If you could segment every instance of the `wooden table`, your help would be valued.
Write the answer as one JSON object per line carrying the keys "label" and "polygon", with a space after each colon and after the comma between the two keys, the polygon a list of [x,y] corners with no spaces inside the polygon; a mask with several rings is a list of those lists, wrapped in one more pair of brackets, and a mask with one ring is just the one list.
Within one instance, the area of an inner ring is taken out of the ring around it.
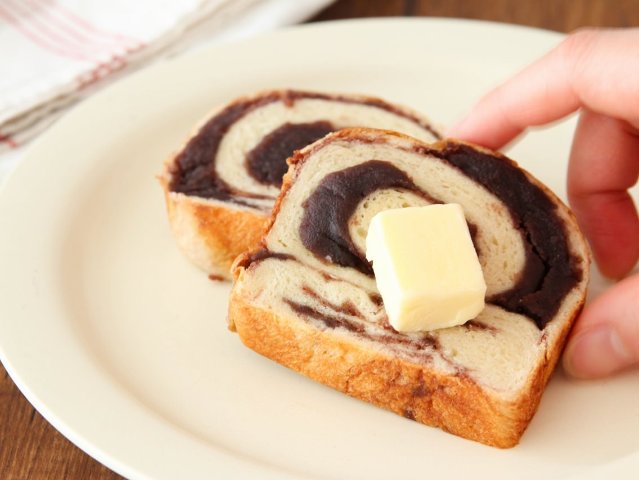
{"label": "wooden table", "polygon": [[[310,21],[316,21],[375,16],[432,16],[469,18],[513,23],[567,32],[582,26],[639,26],[639,0],[339,0]],[[97,462],[69,442],[43,419],[24,398],[0,365],[0,480],[59,479],[84,479],[101,480],[122,478]]]}

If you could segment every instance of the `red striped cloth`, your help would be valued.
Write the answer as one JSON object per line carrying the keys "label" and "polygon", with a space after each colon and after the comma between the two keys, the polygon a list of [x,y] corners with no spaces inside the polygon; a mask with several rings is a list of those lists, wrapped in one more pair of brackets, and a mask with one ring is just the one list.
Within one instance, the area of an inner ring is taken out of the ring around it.
{"label": "red striped cloth", "polygon": [[0,55],[3,73],[0,77],[0,152],[17,148],[47,127],[71,104],[89,95],[108,81],[159,58],[175,54],[212,39],[244,36],[304,20],[329,4],[330,0],[166,0],[0,0]]}

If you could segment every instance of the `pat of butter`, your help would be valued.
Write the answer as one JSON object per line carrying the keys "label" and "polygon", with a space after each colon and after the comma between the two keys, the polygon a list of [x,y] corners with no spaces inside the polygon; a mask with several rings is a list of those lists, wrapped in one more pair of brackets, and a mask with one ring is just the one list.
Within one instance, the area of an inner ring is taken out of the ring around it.
{"label": "pat of butter", "polygon": [[372,262],[377,284],[391,325],[399,332],[423,331],[460,325],[477,316],[484,308],[486,285],[480,265],[461,206],[457,204],[438,204],[422,207],[412,207],[382,211],[372,218],[366,240],[366,257]]}

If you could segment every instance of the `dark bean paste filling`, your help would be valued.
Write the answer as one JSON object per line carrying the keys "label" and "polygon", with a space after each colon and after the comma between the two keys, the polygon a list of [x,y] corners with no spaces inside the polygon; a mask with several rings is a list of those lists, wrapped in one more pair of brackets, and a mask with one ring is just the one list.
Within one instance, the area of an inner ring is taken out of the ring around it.
{"label": "dark bean paste filling", "polygon": [[277,252],[273,252],[265,248],[261,248],[259,250],[251,252],[247,252],[242,255],[238,261],[238,266],[246,268],[253,263],[258,263],[262,261],[267,259],[274,258],[280,260],[297,260],[294,256],[290,254],[281,253]]}
{"label": "dark bean paste filling", "polygon": [[[169,187],[171,191],[204,198],[210,198],[242,204],[251,204],[245,199],[266,197],[238,191],[220,178],[216,171],[216,157],[222,140],[233,124],[252,111],[273,102],[281,102],[290,107],[299,99],[314,99],[372,106],[402,116],[419,124],[439,139],[437,132],[414,116],[380,100],[374,99],[358,99],[307,92],[293,91],[282,91],[251,99],[235,102],[210,119],[187,144],[177,157],[172,172],[172,179]],[[294,151],[322,137],[335,129],[330,122],[320,122],[297,124],[288,124],[276,130],[266,137],[248,156],[247,160],[249,174],[264,184],[280,186],[282,177],[288,168],[285,161]]]}
{"label": "dark bean paste filling", "polygon": [[282,179],[288,168],[286,160],[294,151],[301,149],[337,129],[328,121],[317,121],[319,122],[293,124],[286,123],[264,137],[258,145],[246,155],[246,165],[248,173],[260,183],[277,187],[281,187]]}
{"label": "dark bean paste filling", "polygon": [[232,200],[235,190],[218,176],[215,169],[215,159],[222,140],[232,125],[253,109],[276,101],[280,98],[274,95],[264,97],[254,100],[235,103],[227,107],[207,122],[194,137],[192,137],[176,159],[172,173],[172,180],[169,187],[171,191],[206,198],[211,198],[226,201]]}
{"label": "dark bean paste filling", "polygon": [[[338,304],[327,299],[313,289],[309,285],[303,284],[301,290],[304,296],[312,301],[317,302],[333,313],[326,313],[306,303],[284,297],[283,301],[294,311],[299,315],[316,320],[329,329],[342,328],[374,341],[381,342],[392,347],[412,347],[415,353],[424,360],[430,359],[433,350],[440,351],[441,347],[436,337],[428,333],[421,334],[418,338],[404,335],[398,335],[386,318],[378,324],[380,331],[375,332],[367,330],[364,326],[365,316],[353,302],[347,301]],[[281,261],[298,261],[294,256],[270,251],[266,247],[249,254],[245,254],[239,263],[244,268],[268,259],[275,259]],[[497,328],[482,323],[476,320],[470,320],[462,327],[474,331],[486,331],[493,334],[497,332]],[[379,307],[384,306],[381,296],[376,293],[370,293],[369,297],[372,303]],[[444,356],[441,358],[446,361],[460,373],[465,371]],[[356,317],[358,322],[349,317]]]}
{"label": "dark bean paste filling", "polygon": [[342,328],[374,341],[383,343],[390,346],[399,347],[411,347],[417,355],[422,356],[424,360],[430,359],[432,355],[432,351],[440,351],[441,347],[437,338],[427,333],[420,335],[419,338],[413,338],[403,335],[397,335],[397,333],[388,323],[381,325],[381,333],[373,333],[366,330],[363,323],[353,321],[337,312],[333,315],[321,312],[310,306],[286,298],[282,300],[294,311],[299,315],[314,319],[330,329]]}
{"label": "dark bean paste filling", "polygon": [[579,259],[569,251],[567,234],[563,222],[556,212],[556,206],[546,193],[539,187],[529,181],[524,172],[505,159],[475,150],[464,145],[454,144],[442,152],[442,158],[460,170],[496,196],[507,206],[514,221],[514,227],[520,231],[526,246],[526,262],[521,277],[511,289],[490,297],[488,301],[509,311],[519,313],[533,319],[539,328],[543,329],[548,321],[556,314],[565,295],[583,279],[583,273]]}
{"label": "dark bean paste filling", "polygon": [[[577,258],[569,252],[566,232],[551,200],[539,187],[529,182],[524,173],[505,159],[481,153],[462,145],[455,144],[442,152],[433,151],[421,152],[437,156],[458,169],[499,198],[505,204],[524,240],[526,260],[522,274],[511,289],[491,297],[486,300],[505,309],[531,318],[540,329],[555,315],[564,297],[582,278],[582,272]],[[348,221],[360,202],[367,196],[379,189],[396,188],[409,190],[426,196],[404,172],[387,162],[371,160],[326,176],[304,203],[304,213],[299,231],[302,242],[316,257],[342,266],[354,268],[367,275],[373,275],[371,266],[353,244],[348,231]]]}
{"label": "dark bean paste filling", "polygon": [[301,240],[305,247],[318,258],[346,267],[352,267],[367,275],[373,276],[372,266],[358,250],[350,237],[348,222],[359,204],[368,196],[377,190],[393,188],[412,191],[424,195],[405,173],[388,162],[372,160],[327,175],[303,204],[304,213],[299,230]]}

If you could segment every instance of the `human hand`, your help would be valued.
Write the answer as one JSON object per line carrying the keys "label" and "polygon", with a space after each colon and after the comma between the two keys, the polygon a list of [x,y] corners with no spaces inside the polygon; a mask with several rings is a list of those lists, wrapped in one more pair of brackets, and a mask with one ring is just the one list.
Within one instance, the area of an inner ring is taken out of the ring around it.
{"label": "human hand", "polygon": [[[482,98],[466,117],[448,131],[449,135],[497,150],[530,126],[547,124],[580,109],[580,117],[573,141],[568,170],[568,198],[579,223],[588,239],[601,272],[610,278],[621,278],[633,268],[639,257],[639,221],[635,205],[627,190],[637,182],[639,174],[639,28],[611,30],[584,30],[568,36],[558,47]],[[584,378],[605,376],[631,366],[639,366],[639,274],[624,279],[605,292],[584,309],[574,328],[566,348],[563,361],[565,369],[574,376]]]}

